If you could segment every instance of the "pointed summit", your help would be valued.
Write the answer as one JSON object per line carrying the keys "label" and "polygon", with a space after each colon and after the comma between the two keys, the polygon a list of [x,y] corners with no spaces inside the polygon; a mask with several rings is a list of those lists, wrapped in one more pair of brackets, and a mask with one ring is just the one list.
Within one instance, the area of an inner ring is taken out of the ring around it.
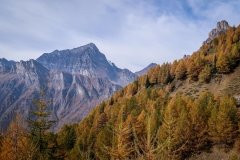
{"label": "pointed summit", "polygon": [[89,44],[75,48],[71,49],[61,50],[56,50],[50,53],[45,53],[38,58],[37,61],[39,62],[44,66],[49,69],[56,70],[58,70],[71,73],[76,73],[76,72],[80,73],[84,75],[88,75],[89,76],[94,74],[94,69],[103,63],[107,63],[106,57],[99,51],[95,44],[91,43],[89,43]]}
{"label": "pointed summit", "polygon": [[217,22],[217,24],[216,28],[212,29],[212,30],[209,34],[209,38],[202,44],[207,44],[211,42],[214,38],[223,33],[224,33],[231,27],[226,20],[222,20],[222,21]]}
{"label": "pointed summit", "polygon": [[70,51],[77,53],[81,53],[86,50],[88,49],[97,52],[95,53],[100,53],[98,48],[97,47],[94,43],[90,43],[76,48],[71,49]]}
{"label": "pointed summit", "polygon": [[88,47],[97,48],[95,44],[94,43],[91,43],[87,44],[81,47]]}
{"label": "pointed summit", "polygon": [[225,20],[223,20],[217,23],[217,30],[219,31],[226,30],[230,27],[227,21]]}
{"label": "pointed summit", "polygon": [[58,51],[60,50],[56,50],[50,53],[45,53],[36,60],[40,63],[45,67],[50,70],[61,71],[70,73],[75,74],[79,74],[90,77],[106,78],[118,85],[123,86],[133,81],[136,77],[134,73],[119,68],[113,64],[108,61],[104,54],[100,52],[96,45],[94,43],[90,43],[76,48],[64,50]]}

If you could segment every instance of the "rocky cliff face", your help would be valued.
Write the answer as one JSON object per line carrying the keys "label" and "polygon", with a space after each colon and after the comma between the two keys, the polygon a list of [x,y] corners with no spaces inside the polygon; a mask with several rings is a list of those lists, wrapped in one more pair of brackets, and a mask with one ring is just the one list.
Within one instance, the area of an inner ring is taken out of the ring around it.
{"label": "rocky cliff face", "polygon": [[58,120],[54,128],[57,129],[63,125],[63,124],[77,122],[81,120],[92,108],[94,106],[111,95],[117,90],[121,88],[121,86],[115,84],[104,78],[100,78],[90,77],[79,74],[75,74],[59,71],[55,71],[49,70],[33,59],[25,62],[24,61],[13,63],[10,66],[8,61],[6,66],[0,66],[1,70],[10,70],[10,72],[1,72],[0,75],[0,123],[1,129],[6,129],[13,116],[17,113],[19,113],[27,118],[29,115],[30,111],[34,109],[33,100],[39,99],[39,93],[44,90],[46,101],[50,102],[48,106],[53,115],[53,119]]}
{"label": "rocky cliff face", "polygon": [[15,113],[19,113],[27,117],[29,110],[33,107],[32,102],[36,97],[41,88],[46,88],[48,81],[49,71],[36,61],[34,60],[17,62],[9,61],[5,59],[1,59],[0,62],[0,92],[0,129],[5,129],[8,125]]}
{"label": "rocky cliff face", "polygon": [[209,34],[209,36],[208,39],[203,43],[206,44],[210,42],[216,37],[222,33],[226,32],[230,27],[227,21],[223,20],[219,22],[218,21],[216,28],[214,28]]}

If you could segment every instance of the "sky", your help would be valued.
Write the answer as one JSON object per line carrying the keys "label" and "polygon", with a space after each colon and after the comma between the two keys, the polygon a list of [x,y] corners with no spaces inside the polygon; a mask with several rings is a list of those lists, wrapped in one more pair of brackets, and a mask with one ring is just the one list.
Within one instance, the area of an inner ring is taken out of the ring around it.
{"label": "sky", "polygon": [[90,43],[96,44],[100,51],[106,55],[107,59],[113,62],[120,68],[127,68],[133,71],[138,71],[153,62],[160,64],[178,59],[199,49],[203,41],[207,39],[209,32],[215,27],[217,22],[223,20],[227,20],[230,25],[238,26],[240,23],[240,0],[0,0],[0,58],[4,58],[17,61],[22,60],[37,59],[41,54],[51,52],[55,50],[69,49],[78,47]]}

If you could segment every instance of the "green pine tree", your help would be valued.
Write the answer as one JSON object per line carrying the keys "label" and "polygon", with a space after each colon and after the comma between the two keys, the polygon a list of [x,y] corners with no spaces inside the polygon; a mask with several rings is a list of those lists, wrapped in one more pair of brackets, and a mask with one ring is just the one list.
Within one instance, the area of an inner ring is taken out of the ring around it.
{"label": "green pine tree", "polygon": [[35,155],[40,159],[46,159],[48,156],[49,149],[48,146],[47,135],[54,122],[54,121],[49,120],[49,117],[51,113],[48,111],[47,110],[47,105],[45,101],[41,98],[35,102],[36,108],[37,106],[36,110],[32,111],[32,117],[34,118],[29,118],[28,123],[30,131],[31,138],[34,144],[36,144],[39,155]]}

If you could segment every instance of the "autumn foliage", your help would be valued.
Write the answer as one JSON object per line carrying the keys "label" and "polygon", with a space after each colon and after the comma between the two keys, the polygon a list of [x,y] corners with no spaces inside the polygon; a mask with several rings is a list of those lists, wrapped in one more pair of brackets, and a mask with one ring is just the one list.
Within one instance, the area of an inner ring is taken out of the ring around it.
{"label": "autumn foliage", "polygon": [[35,119],[30,119],[26,130],[17,118],[12,123],[7,131],[0,136],[0,158],[7,160],[28,159],[74,159],[89,160],[93,159],[100,160],[126,160],[130,159],[143,160],[171,160],[186,159],[195,154],[210,150],[213,146],[217,146],[229,151],[235,144],[239,145],[240,131],[240,122],[236,100],[230,95],[215,95],[209,92],[204,92],[200,95],[195,97],[191,96],[184,96],[180,93],[176,94],[170,94],[176,90],[177,83],[183,81],[206,83],[210,83],[213,78],[219,75],[232,73],[235,68],[239,66],[240,58],[240,26],[230,28],[227,32],[220,35],[209,43],[205,44],[197,51],[190,56],[186,56],[182,59],[176,60],[172,63],[164,63],[153,68],[145,75],[140,77],[126,87],[116,92],[110,99],[105,101],[100,104],[84,119],[79,124],[64,126],[57,134],[53,133],[49,130],[53,124],[49,119],[50,114],[47,110],[47,105],[43,100],[38,101],[37,108],[33,113]]}

